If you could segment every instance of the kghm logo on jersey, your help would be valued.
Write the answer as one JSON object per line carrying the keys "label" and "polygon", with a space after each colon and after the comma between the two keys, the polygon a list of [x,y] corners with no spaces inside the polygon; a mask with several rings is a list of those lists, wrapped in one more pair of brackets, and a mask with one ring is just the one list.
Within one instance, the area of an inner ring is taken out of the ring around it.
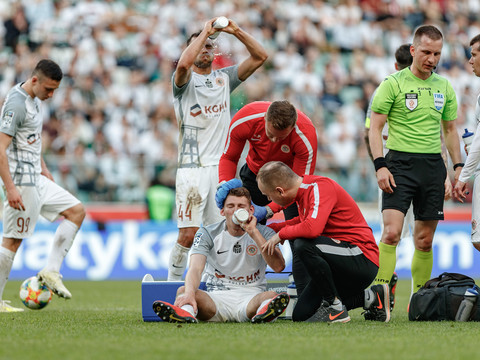
{"label": "kghm logo on jersey", "polygon": [[257,254],[258,250],[258,249],[255,245],[251,244],[252,245],[248,245],[246,249],[246,253],[251,256],[253,256]]}
{"label": "kghm logo on jersey", "polygon": [[225,82],[223,78],[219,77],[220,78],[216,78],[216,84],[219,86],[224,86],[225,84]]}
{"label": "kghm logo on jersey", "polygon": [[405,104],[407,108],[411,111],[413,111],[418,105],[418,94],[414,93],[406,93],[405,96]]}
{"label": "kghm logo on jersey", "polygon": [[1,125],[3,128],[10,127],[12,123],[14,116],[14,112],[12,111],[6,111],[3,117],[2,125]]}
{"label": "kghm logo on jersey", "polygon": [[439,111],[443,108],[444,104],[444,95],[441,93],[434,93],[434,104],[435,108]]}
{"label": "kghm logo on jersey", "polygon": [[201,108],[199,104],[194,104],[190,109],[190,115],[193,117],[195,117],[201,114]]}

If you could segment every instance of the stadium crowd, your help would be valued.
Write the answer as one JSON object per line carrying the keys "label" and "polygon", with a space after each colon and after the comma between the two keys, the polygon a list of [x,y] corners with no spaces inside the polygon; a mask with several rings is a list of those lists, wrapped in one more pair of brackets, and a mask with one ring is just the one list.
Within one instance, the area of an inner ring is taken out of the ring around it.
{"label": "stadium crowd", "polygon": [[[458,131],[474,128],[474,104],[480,88],[480,80],[473,76],[469,64],[469,40],[480,32],[480,2],[471,0],[394,0],[390,1],[358,0],[276,0],[272,1],[172,0],[34,0],[10,1],[0,1],[0,102],[14,84],[28,78],[33,67],[42,58],[50,58],[58,63],[66,75],[52,100],[44,104],[47,108],[43,136],[45,158],[57,182],[84,201],[109,201],[138,202],[144,200],[147,188],[155,181],[173,187],[177,153],[178,130],[172,104],[171,76],[189,34],[202,28],[205,21],[215,16],[224,15],[234,20],[263,44],[269,55],[267,62],[242,86],[232,94],[232,115],[250,101],[287,99],[309,116],[317,128],[318,140],[317,173],[334,178],[358,201],[373,201],[378,197],[374,170],[363,143],[365,113],[371,94],[384,77],[394,71],[394,51],[401,44],[411,42],[411,35],[416,27],[425,23],[437,25],[442,31],[445,39],[441,60],[437,72],[449,79],[454,87],[459,104]],[[223,65],[246,58],[245,48],[224,34],[218,37],[216,62]]]}

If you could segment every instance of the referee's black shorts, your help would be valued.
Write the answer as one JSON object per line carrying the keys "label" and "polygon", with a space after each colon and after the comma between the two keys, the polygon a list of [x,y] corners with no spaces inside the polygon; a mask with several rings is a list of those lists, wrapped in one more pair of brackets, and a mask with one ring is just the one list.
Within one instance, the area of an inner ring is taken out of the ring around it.
{"label": "referee's black shorts", "polygon": [[391,194],[383,192],[382,203],[382,210],[389,209],[396,209],[406,214],[411,203],[413,202],[415,220],[429,221],[427,220],[443,220],[444,216],[443,212],[444,196],[445,190],[444,185],[447,173],[444,162],[440,154],[431,154],[409,153],[390,150],[386,156],[386,160],[389,171],[392,173],[396,186]]}

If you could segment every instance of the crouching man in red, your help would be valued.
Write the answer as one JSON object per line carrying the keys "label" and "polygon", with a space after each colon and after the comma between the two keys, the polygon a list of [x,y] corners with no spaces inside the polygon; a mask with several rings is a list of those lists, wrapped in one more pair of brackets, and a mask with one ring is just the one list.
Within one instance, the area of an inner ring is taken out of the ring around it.
{"label": "crouching man in red", "polygon": [[260,191],[274,202],[282,206],[286,206],[296,202],[300,216],[282,223],[271,224],[270,227],[277,232],[261,249],[270,253],[274,251],[276,245],[290,239],[294,240],[295,251],[309,274],[310,280],[299,298],[293,313],[293,321],[347,322],[351,320],[347,310],[362,307],[369,313],[368,319],[385,322],[390,321],[389,296],[388,285],[375,285],[368,289],[378,271],[378,249],[371,230],[354,200],[345,190],[334,181],[326,177],[311,175],[298,176],[284,163],[276,161],[265,163],[257,174],[257,180]]}

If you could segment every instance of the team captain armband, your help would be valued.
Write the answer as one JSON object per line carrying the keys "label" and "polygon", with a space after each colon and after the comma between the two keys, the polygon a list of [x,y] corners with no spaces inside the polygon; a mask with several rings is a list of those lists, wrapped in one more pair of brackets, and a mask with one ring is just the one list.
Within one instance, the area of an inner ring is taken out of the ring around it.
{"label": "team captain armband", "polygon": [[464,163],[457,163],[453,165],[453,167],[454,171],[455,171],[457,167],[464,167]]}
{"label": "team captain armband", "polygon": [[375,171],[378,171],[380,168],[387,167],[387,165],[386,161],[384,157],[379,157],[375,159],[374,158],[374,163]]}

